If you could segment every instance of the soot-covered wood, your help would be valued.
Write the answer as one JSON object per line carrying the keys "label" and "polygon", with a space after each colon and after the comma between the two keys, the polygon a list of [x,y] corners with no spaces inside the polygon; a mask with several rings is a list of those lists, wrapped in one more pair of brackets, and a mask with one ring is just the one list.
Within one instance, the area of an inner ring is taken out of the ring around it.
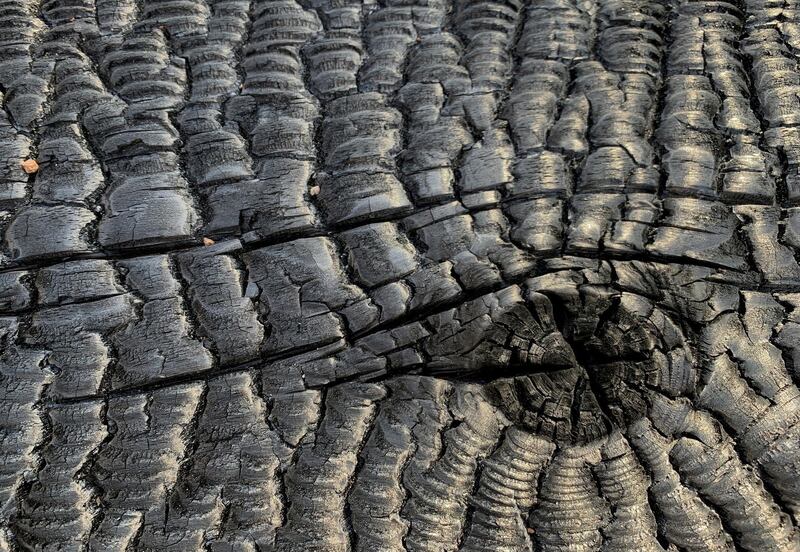
{"label": "soot-covered wood", "polygon": [[375,552],[799,551],[800,510],[800,7],[793,1],[514,0],[0,0],[0,550]]}

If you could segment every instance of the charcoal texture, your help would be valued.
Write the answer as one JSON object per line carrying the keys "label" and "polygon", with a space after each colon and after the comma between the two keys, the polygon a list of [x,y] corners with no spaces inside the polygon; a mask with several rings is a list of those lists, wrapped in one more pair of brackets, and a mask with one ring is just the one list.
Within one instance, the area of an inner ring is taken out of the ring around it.
{"label": "charcoal texture", "polygon": [[351,552],[800,552],[800,1],[758,0],[0,0],[0,551]]}

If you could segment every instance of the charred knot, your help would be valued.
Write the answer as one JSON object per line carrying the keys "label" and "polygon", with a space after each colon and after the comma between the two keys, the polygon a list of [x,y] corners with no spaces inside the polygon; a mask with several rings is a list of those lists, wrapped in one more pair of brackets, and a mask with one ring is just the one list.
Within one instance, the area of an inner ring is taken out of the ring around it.
{"label": "charred knot", "polygon": [[485,383],[505,416],[514,422],[558,441],[585,442],[607,435],[614,427],[623,427],[646,415],[650,396],[658,394],[670,397],[691,396],[696,384],[695,357],[682,327],[672,320],[666,309],[644,296],[603,285],[589,285],[555,273],[544,281],[530,280],[523,286],[510,287],[429,319],[432,334],[424,345],[429,358],[424,370],[435,376]]}

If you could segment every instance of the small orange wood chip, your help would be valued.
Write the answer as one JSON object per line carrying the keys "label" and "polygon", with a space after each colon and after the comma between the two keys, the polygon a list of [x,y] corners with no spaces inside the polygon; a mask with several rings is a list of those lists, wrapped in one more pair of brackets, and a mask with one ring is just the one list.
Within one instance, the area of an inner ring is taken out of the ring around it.
{"label": "small orange wood chip", "polygon": [[30,174],[36,173],[39,169],[39,163],[34,159],[25,159],[21,164],[22,168],[25,173]]}
{"label": "small orange wood chip", "polygon": [[215,242],[213,239],[206,237],[204,237],[202,241],[204,246],[210,246],[215,244]]}

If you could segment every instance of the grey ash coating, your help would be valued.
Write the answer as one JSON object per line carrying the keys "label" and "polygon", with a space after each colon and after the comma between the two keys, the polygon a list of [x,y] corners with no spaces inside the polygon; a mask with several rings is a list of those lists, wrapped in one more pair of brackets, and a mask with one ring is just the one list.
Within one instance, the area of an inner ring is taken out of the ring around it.
{"label": "grey ash coating", "polygon": [[[800,509],[800,2],[789,0],[693,1],[591,0],[207,0],[0,0],[0,551],[374,552],[799,551]],[[20,164],[36,158],[40,170],[29,176]]]}

